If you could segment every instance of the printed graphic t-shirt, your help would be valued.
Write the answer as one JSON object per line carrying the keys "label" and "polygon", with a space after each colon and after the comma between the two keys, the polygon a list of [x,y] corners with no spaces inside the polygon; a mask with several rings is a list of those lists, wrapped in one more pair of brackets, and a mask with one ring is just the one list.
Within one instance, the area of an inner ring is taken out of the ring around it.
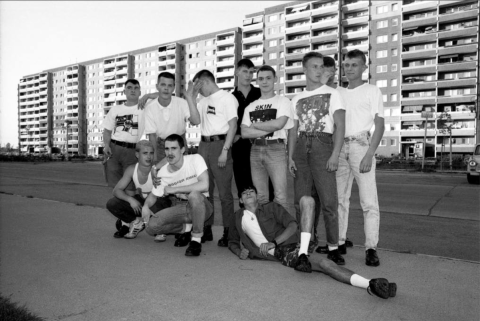
{"label": "printed graphic t-shirt", "polygon": [[138,109],[138,105],[130,106],[118,105],[112,107],[106,116],[103,122],[103,128],[112,131],[112,135],[111,138],[118,141],[132,143],[137,143],[143,135],[145,126],[144,111]]}
{"label": "printed graphic t-shirt", "polygon": [[145,108],[145,134],[149,134],[156,133],[158,138],[159,137],[163,139],[172,134],[176,134],[181,135],[185,133],[186,129],[186,124],[190,116],[188,104],[184,99],[178,97],[172,96],[170,104],[166,107],[161,106],[157,99],[149,102]]}
{"label": "printed graphic t-shirt", "polygon": [[266,135],[264,137],[268,139],[287,139],[287,132],[285,131],[293,127],[293,111],[291,101],[285,97],[277,95],[269,99],[259,99],[251,103],[245,110],[242,122],[242,125],[250,126],[252,123],[263,122],[276,119],[286,115],[288,119],[285,125],[282,129]]}
{"label": "printed graphic t-shirt", "polygon": [[305,91],[297,95],[292,99],[292,103],[294,115],[294,120],[298,120],[299,122],[298,130],[310,133],[322,132],[332,134],[334,129],[334,120],[333,116],[336,110],[345,110],[343,102],[338,91],[330,87],[324,85],[312,91]]}
{"label": "printed graphic t-shirt", "polygon": [[228,121],[237,117],[238,100],[232,94],[224,90],[219,90],[213,94],[200,100],[197,105],[201,120],[200,129],[201,127],[201,135],[206,136],[219,135],[226,134],[229,128]]}
{"label": "printed graphic t-shirt", "polygon": [[345,104],[346,113],[345,136],[351,136],[370,131],[374,126],[374,121],[376,114],[380,117],[384,117],[383,100],[381,90],[374,85],[366,83],[353,89],[339,87],[338,90]]}
{"label": "printed graphic t-shirt", "polygon": [[[207,171],[207,166],[202,156],[198,154],[188,155],[184,156],[184,162],[182,167],[178,171],[170,172],[168,168],[169,164],[164,165],[159,171],[157,175],[161,180],[161,185],[153,188],[152,193],[157,196],[160,197],[164,195],[164,189],[167,185],[173,187],[190,185],[198,182],[198,178],[203,172]],[[188,194],[175,194],[176,197],[184,199],[188,198]],[[208,190],[207,192],[202,193],[205,197],[209,196]]]}

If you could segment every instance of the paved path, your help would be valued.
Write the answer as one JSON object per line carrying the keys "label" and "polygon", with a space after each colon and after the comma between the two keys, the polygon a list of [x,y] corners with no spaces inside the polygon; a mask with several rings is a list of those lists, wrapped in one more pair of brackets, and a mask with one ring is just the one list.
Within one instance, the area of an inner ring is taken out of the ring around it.
{"label": "paved path", "polygon": [[0,288],[3,295],[10,296],[13,301],[25,305],[35,313],[49,320],[292,320],[410,320],[461,321],[479,320],[480,279],[480,264],[425,255],[417,255],[378,250],[383,264],[375,268],[365,266],[363,250],[359,248],[349,249],[346,267],[366,277],[385,277],[398,283],[397,297],[385,300],[368,295],[366,291],[340,283],[320,273],[304,274],[285,267],[278,263],[255,260],[241,261],[226,249],[215,245],[220,233],[220,227],[214,227],[215,240],[204,245],[202,255],[197,258],[184,257],[184,248],[174,248],[172,236],[165,243],[157,244],[143,232],[136,240],[116,239],[112,238],[112,218],[101,208],[20,196],[0,194],[0,251],[2,262],[0,266]]}

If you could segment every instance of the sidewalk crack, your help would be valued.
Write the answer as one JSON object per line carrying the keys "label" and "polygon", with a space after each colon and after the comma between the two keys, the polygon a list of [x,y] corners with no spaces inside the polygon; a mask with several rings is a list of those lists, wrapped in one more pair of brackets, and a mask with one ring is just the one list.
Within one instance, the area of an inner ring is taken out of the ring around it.
{"label": "sidewalk crack", "polygon": [[442,196],[429,208],[427,216],[431,216],[433,210],[436,206],[442,199],[446,197],[450,197],[451,195],[450,196],[451,192],[459,185],[455,185]]}

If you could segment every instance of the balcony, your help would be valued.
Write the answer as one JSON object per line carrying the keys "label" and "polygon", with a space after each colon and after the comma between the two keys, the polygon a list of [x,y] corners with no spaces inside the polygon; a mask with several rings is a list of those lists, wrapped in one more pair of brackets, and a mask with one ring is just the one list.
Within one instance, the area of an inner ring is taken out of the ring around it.
{"label": "balcony", "polygon": [[338,11],[338,2],[335,2],[337,3],[327,6],[326,6],[311,10],[311,16],[313,17],[328,14],[337,13]]}
{"label": "balcony", "polygon": [[216,41],[217,46],[227,45],[230,44],[234,44],[235,37],[233,35],[229,38],[227,38],[222,40],[221,41],[218,37]]}
{"label": "balcony", "polygon": [[366,27],[365,29],[357,31],[345,33],[341,35],[343,40],[347,40],[361,38],[367,38],[369,34],[369,31]]}
{"label": "balcony", "polygon": [[242,53],[243,57],[255,56],[262,55],[263,53],[263,46],[258,46],[260,47],[249,49],[244,49]]}
{"label": "balcony", "polygon": [[[401,129],[400,134],[400,136],[405,137],[423,137],[425,133],[425,129],[423,128],[419,128],[417,129]],[[427,136],[435,136],[435,128],[430,128],[432,129],[427,129]]]}
{"label": "balcony", "polygon": [[107,97],[105,97],[103,101],[106,102],[113,102],[115,101],[115,97],[114,95],[110,95]]}
{"label": "balcony", "polygon": [[368,1],[359,1],[354,3],[343,5],[342,7],[342,11],[345,12],[349,12],[364,8],[368,8]]}
{"label": "balcony", "polygon": [[103,76],[106,77],[111,77],[115,76],[115,71],[110,71],[112,72],[104,72]]}
{"label": "balcony", "polygon": [[235,48],[230,48],[232,49],[221,50],[217,50],[216,53],[217,56],[224,56],[233,55],[235,54],[234,49]]}
{"label": "balcony", "polygon": [[476,95],[474,94],[467,94],[469,95],[457,96],[450,96],[452,97],[440,96],[438,98],[438,104],[458,103],[462,103],[475,102],[476,98]]}
{"label": "balcony", "polygon": [[437,68],[439,72],[450,71],[465,70],[469,70],[476,69],[477,67],[477,61],[469,61],[465,62],[457,62],[453,63],[439,64]]}
{"label": "balcony", "polygon": [[[311,11],[309,10],[307,10],[305,11],[293,13],[287,13],[285,16],[285,18],[286,22],[298,20],[303,18],[310,17],[311,15]],[[287,10],[290,8],[286,8]]]}
{"label": "balcony", "polygon": [[346,18],[341,22],[342,26],[348,26],[357,24],[366,23],[369,21],[369,16],[367,15],[369,14],[361,16],[352,18]]}
{"label": "balcony", "polygon": [[403,5],[402,8],[402,12],[404,13],[416,11],[421,11],[424,9],[429,9],[429,8],[433,9],[437,7],[439,1],[414,1],[416,2],[407,5]]}
{"label": "balcony", "polygon": [[411,36],[402,35],[402,40],[403,44],[426,43],[435,42],[437,39],[437,33],[429,33],[427,34],[423,33],[419,33]]}
{"label": "balcony", "polygon": [[218,61],[217,60],[216,65],[217,67],[230,66],[234,66],[234,59],[229,59],[231,60]]}
{"label": "balcony", "polygon": [[406,29],[418,27],[422,26],[426,26],[435,25],[436,28],[437,21],[437,17],[435,16],[434,16],[432,17],[421,18],[417,19],[405,20],[402,23],[402,29]]}
{"label": "balcony", "polygon": [[[363,52],[368,52],[369,48],[369,46],[368,42],[364,42],[366,43],[363,43],[351,45],[346,46],[342,48],[342,53],[345,54],[350,51],[353,50],[357,49]],[[327,49],[326,47],[325,49]]]}
{"label": "balcony", "polygon": [[337,32],[333,32],[333,33],[326,34],[322,34],[317,36],[311,37],[311,42],[312,44],[328,42],[332,42],[338,39],[339,36]]}
{"label": "balcony", "polygon": [[289,27],[285,29],[285,34],[290,34],[299,33],[307,31],[310,31],[311,27],[311,24],[309,23],[307,23],[302,25],[293,27]]}
{"label": "balcony", "polygon": [[337,26],[339,21],[337,15],[337,17],[330,19],[321,20],[316,22],[312,22],[311,25],[311,29],[314,30],[321,29],[329,27],[335,27]]}
{"label": "balcony", "polygon": [[234,71],[232,68],[231,70],[219,72],[216,73],[216,77],[218,78],[227,77],[233,77],[234,75]]}
{"label": "balcony", "polygon": [[448,55],[452,54],[469,53],[473,53],[477,51],[478,45],[479,44],[466,44],[464,45],[457,45],[449,47],[439,48],[438,52],[438,56]]}
{"label": "balcony", "polygon": [[159,57],[163,57],[167,55],[167,54],[165,50],[163,51],[159,51],[158,54]]}
{"label": "balcony", "polygon": [[176,48],[172,49],[170,49],[166,51],[166,54],[169,55],[175,55],[176,53]]}
{"label": "balcony", "polygon": [[42,83],[39,84],[39,88],[47,88],[48,83],[46,82]]}
{"label": "balcony", "polygon": [[478,9],[471,9],[467,11],[461,11],[449,14],[446,14],[440,15],[438,19],[440,24],[441,23],[453,21],[457,21],[472,18],[478,18],[479,13]]}
{"label": "balcony", "polygon": [[231,88],[235,87],[234,86],[234,81],[229,81],[227,82],[217,83],[218,87],[222,89]]}
{"label": "balcony", "polygon": [[449,79],[438,81],[438,88],[460,87],[466,87],[475,86],[476,84],[476,80],[474,77],[467,79]]}
{"label": "balcony", "polygon": [[436,103],[436,98],[431,96],[429,97],[418,97],[406,98],[402,98],[402,104],[403,106],[422,105],[435,105]]}
{"label": "balcony", "polygon": [[248,37],[249,38],[243,38],[243,44],[264,43],[263,42],[263,34],[260,34],[260,35]]}
{"label": "balcony", "polygon": [[117,67],[120,66],[127,66],[128,64],[128,59],[126,58],[117,58],[116,62],[115,63]]}
{"label": "balcony", "polygon": [[447,30],[443,30],[439,31],[438,36],[439,39],[454,38],[463,37],[472,35],[473,36],[478,34],[478,26],[471,26],[473,27],[469,27],[461,29]]}
{"label": "balcony", "polygon": [[404,67],[401,68],[402,72],[402,75],[410,75],[429,74],[435,74],[436,72],[436,66],[434,65],[428,65],[426,66]]}
{"label": "balcony", "polygon": [[242,27],[244,33],[246,32],[260,30],[258,31],[262,31],[264,27],[264,23],[262,21],[261,23],[257,23]]}
{"label": "balcony", "polygon": [[292,79],[294,80],[289,80],[285,82],[285,87],[294,87],[305,86],[306,84],[306,80],[304,79]]}
{"label": "balcony", "polygon": [[167,59],[165,62],[166,65],[175,65],[176,61],[176,59],[174,58],[172,59]]}
{"label": "balcony", "polygon": [[436,49],[429,49],[425,50],[421,50],[413,51],[402,52],[402,60],[410,60],[422,58],[432,58],[437,57]]}
{"label": "balcony", "polygon": [[264,61],[263,56],[262,58],[252,59],[250,59],[253,63],[255,67],[259,67],[263,65],[264,63]]}
{"label": "balcony", "polygon": [[116,75],[123,74],[127,74],[128,72],[128,68],[120,68],[115,71]]}
{"label": "balcony", "polygon": [[67,70],[66,74],[69,75],[73,74],[77,74],[79,70],[78,67],[73,68],[67,69]]}
{"label": "balcony", "polygon": [[106,94],[112,93],[115,92],[115,87],[107,89],[104,89],[103,93]]}
{"label": "balcony", "polygon": [[402,88],[401,86],[402,91],[418,90],[431,89],[435,89],[437,85],[438,84],[434,81],[430,81],[432,82],[419,82],[402,84]]}
{"label": "balcony", "polygon": [[290,40],[287,40],[285,43],[285,48],[297,47],[302,46],[306,46],[310,44],[310,37],[306,37],[306,38]]}
{"label": "balcony", "polygon": [[112,68],[115,67],[115,61],[113,60],[109,61],[104,61],[104,66],[103,64],[104,69]]}

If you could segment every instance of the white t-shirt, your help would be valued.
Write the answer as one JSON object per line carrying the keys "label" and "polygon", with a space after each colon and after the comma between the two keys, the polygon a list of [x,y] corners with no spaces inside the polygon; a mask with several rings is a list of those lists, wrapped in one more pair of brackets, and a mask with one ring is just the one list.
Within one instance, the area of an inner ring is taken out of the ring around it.
{"label": "white t-shirt", "polygon": [[138,177],[138,164],[139,166],[138,162],[135,166],[134,172],[132,178],[134,183],[137,190],[140,189],[142,193],[143,198],[149,197],[148,196],[148,194],[152,191],[153,187],[152,177],[151,176],[149,172],[148,176],[147,181],[143,184],[140,183]]}
{"label": "white t-shirt", "polygon": [[353,89],[349,89],[340,87],[337,88],[345,104],[346,114],[346,123],[345,136],[351,136],[370,131],[374,125],[374,121],[376,113],[380,117],[384,117],[383,100],[382,94],[380,89],[374,85],[364,83],[364,84]]}
{"label": "white t-shirt", "polygon": [[[168,163],[161,168],[158,173],[157,176],[161,178],[161,185],[153,188],[152,193],[157,196],[160,197],[164,195],[164,188],[167,186],[175,187],[180,186],[187,186],[198,182],[198,178],[203,172],[207,171],[207,166],[202,156],[198,154],[192,155],[185,155],[183,166],[178,171],[170,172]],[[188,199],[188,194],[175,194],[176,197],[184,199]],[[202,192],[205,197],[209,196],[208,190],[207,192]]]}
{"label": "white t-shirt", "polygon": [[172,134],[176,134],[181,135],[185,133],[186,129],[186,124],[190,116],[188,104],[184,99],[172,96],[171,102],[167,107],[163,107],[158,101],[158,99],[155,99],[147,104],[145,108],[145,134],[157,133],[157,137],[164,139]]}
{"label": "white t-shirt", "polygon": [[299,125],[298,130],[310,133],[322,132],[332,134],[334,129],[334,120],[333,116],[335,111],[345,109],[339,93],[336,89],[324,85],[312,91],[305,91],[295,96],[292,100],[292,104],[294,111],[294,120],[299,120]]}
{"label": "white t-shirt", "polygon": [[197,106],[201,119],[200,129],[201,127],[201,136],[207,136],[226,134],[229,128],[228,121],[237,117],[238,100],[230,93],[224,90],[220,90],[213,94],[200,100]]}
{"label": "white t-shirt", "polygon": [[144,132],[145,124],[144,111],[138,109],[138,105],[131,106],[117,105],[110,109],[103,122],[103,128],[112,131],[111,138],[118,141],[132,143],[138,143]]}
{"label": "white t-shirt", "polygon": [[288,119],[285,125],[282,129],[266,135],[264,137],[268,139],[287,139],[287,133],[285,131],[293,127],[293,111],[291,102],[287,97],[277,95],[269,99],[258,99],[246,107],[242,121],[242,125],[250,126],[252,123],[263,122],[276,119],[286,115]]}
{"label": "white t-shirt", "polygon": [[[257,247],[264,243],[269,243],[262,232],[255,214],[247,210],[244,210],[242,220],[242,229],[247,236],[252,240]],[[274,249],[270,249],[268,252],[269,254],[274,255]]]}

